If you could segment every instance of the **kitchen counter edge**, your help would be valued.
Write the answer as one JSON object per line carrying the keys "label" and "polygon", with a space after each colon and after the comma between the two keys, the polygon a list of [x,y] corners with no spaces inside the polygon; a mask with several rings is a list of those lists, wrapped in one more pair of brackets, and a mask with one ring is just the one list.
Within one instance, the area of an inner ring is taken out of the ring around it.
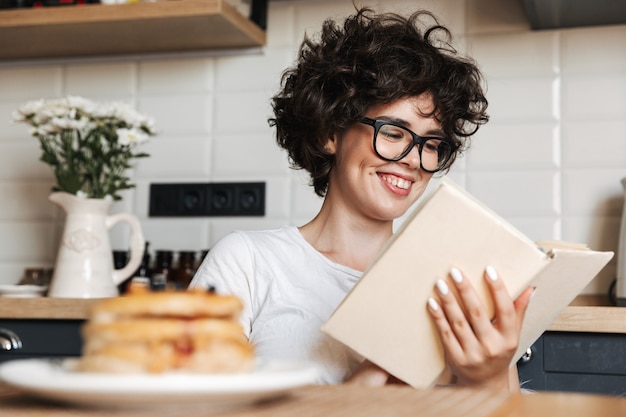
{"label": "kitchen counter edge", "polygon": [[[546,330],[551,331],[590,332],[600,333],[626,333],[626,307],[617,307],[612,305],[606,296],[596,295],[581,295],[574,300],[553,322]],[[73,319],[82,320],[87,319],[90,307],[103,299],[51,298],[46,296],[39,298],[0,298],[0,320],[5,319]]]}
{"label": "kitchen counter edge", "polygon": [[18,298],[2,297],[0,300],[0,319],[86,319],[92,305],[104,299],[101,298],[92,298],[88,299],[74,298],[56,298],[50,297]]}

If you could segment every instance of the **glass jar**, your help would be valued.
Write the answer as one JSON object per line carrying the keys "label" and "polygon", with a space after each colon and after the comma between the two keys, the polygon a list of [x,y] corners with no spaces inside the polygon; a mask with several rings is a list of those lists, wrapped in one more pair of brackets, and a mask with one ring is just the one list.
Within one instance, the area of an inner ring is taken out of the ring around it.
{"label": "glass jar", "polygon": [[20,281],[19,280],[19,285],[26,285],[45,286],[49,286],[51,276],[47,273],[46,269],[42,268],[26,268]]}
{"label": "glass jar", "polygon": [[174,284],[171,274],[173,266],[173,250],[158,250],[154,253],[156,259],[152,273],[152,279],[154,290],[161,290],[167,288],[172,288]]}

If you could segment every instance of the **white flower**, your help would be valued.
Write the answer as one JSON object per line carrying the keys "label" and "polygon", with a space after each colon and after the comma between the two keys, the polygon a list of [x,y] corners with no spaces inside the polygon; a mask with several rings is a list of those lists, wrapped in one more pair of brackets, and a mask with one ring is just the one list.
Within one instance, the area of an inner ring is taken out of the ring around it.
{"label": "white flower", "polygon": [[88,194],[81,190],[80,190],[76,192],[76,195],[78,198],[85,199],[89,198]]}
{"label": "white flower", "polygon": [[72,130],[81,130],[87,128],[89,124],[89,120],[83,117],[79,119],[72,118],[54,117],[46,124],[51,127],[53,131]]}
{"label": "white flower", "polygon": [[146,133],[138,129],[133,129],[121,128],[117,130],[118,138],[118,142],[122,145],[130,145],[142,143],[147,141],[149,137]]}
{"label": "white flower", "polygon": [[138,126],[146,130],[151,134],[155,134],[155,124],[154,119],[153,119],[149,117],[143,116],[141,122]]}
{"label": "white flower", "polygon": [[32,101],[26,103],[13,113],[13,117],[15,121],[25,121],[28,116],[38,113],[45,105],[45,101],[42,99],[38,100]]}
{"label": "white flower", "polygon": [[95,103],[87,99],[81,97],[75,96],[68,96],[66,100],[67,106],[70,108],[76,109],[84,113],[89,113],[93,112],[96,107]]}

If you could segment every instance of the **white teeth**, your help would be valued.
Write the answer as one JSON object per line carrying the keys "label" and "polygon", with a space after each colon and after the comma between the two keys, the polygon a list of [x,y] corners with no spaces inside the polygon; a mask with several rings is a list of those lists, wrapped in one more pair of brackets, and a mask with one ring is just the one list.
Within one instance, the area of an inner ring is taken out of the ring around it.
{"label": "white teeth", "polygon": [[382,179],[396,187],[403,189],[408,189],[411,183],[412,182],[396,177],[394,177],[382,176]]}

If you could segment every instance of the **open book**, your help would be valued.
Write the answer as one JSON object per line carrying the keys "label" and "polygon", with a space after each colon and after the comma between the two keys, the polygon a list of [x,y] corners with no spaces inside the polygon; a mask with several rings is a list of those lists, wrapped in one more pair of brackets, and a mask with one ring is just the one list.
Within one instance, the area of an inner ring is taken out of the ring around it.
{"label": "open book", "polygon": [[516,298],[529,286],[536,287],[524,320],[519,347],[514,359],[518,359],[543,332],[557,316],[584,288],[611,259],[614,253],[589,250],[585,245],[551,242],[541,247],[465,191],[447,179],[443,179],[436,190],[419,205],[389,241],[352,290],[321,329],[401,380],[417,388],[432,386],[445,370],[443,348],[426,306],[429,297],[435,295],[434,286],[438,279],[447,280],[451,267],[458,267],[474,286],[492,315],[493,307],[484,276],[485,266],[492,265],[503,280],[512,298]]}

